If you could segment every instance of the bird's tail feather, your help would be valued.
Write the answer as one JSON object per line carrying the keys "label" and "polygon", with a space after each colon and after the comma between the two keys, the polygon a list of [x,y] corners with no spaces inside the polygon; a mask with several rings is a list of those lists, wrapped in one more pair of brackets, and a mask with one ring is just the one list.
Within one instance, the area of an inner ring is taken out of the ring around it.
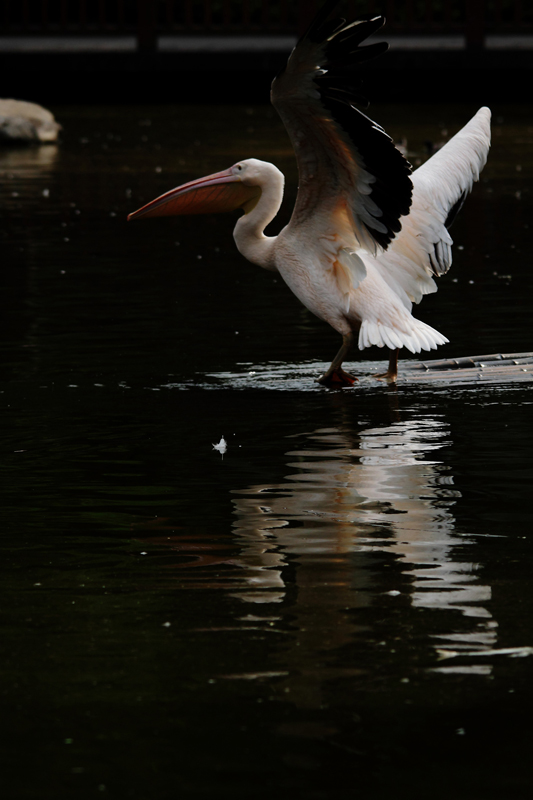
{"label": "bird's tail feather", "polygon": [[387,347],[393,350],[397,348],[406,347],[411,353],[418,353],[422,350],[430,350],[435,349],[440,345],[446,344],[449,340],[433,328],[417,319],[411,318],[411,324],[408,330],[401,331],[397,328],[393,328],[376,321],[364,320],[361,325],[358,344],[360,350],[370,346]]}

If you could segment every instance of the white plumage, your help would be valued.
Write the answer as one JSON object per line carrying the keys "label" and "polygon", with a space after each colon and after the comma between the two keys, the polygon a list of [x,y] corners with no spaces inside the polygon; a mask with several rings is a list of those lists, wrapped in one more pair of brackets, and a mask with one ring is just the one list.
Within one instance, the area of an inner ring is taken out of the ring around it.
{"label": "white plumage", "polygon": [[343,335],[343,346],[320,381],[328,385],[351,384],[355,381],[341,367],[358,333],[359,349],[374,345],[392,350],[387,377],[395,380],[398,348],[404,347],[413,353],[433,349],[449,341],[442,334],[412,316],[412,305],[437,288],[434,278],[446,273],[451,264],[451,239],[448,228],[485,163],[490,145],[490,110],[482,107],[464,128],[422,166],[411,174],[411,167],[382,128],[367,117],[354,105],[364,103],[354,65],[385,50],[387,45],[380,43],[362,47],[358,45],[385,22],[380,16],[346,25],[344,20],[327,21],[336,0],[329,1],[319,13],[291,55],[285,69],[272,84],[272,100],[291,137],[297,159],[300,179],[296,204],[289,224],[275,237],[266,237],[263,230],[278,212],[283,195],[284,176],[274,165],[252,158],[239,162],[229,169],[176,188],[131,214],[130,218],[178,214],[209,213],[240,208],[245,212],[238,220],[233,234],[238,250],[250,261],[268,270],[276,270],[305,306]]}
{"label": "white plumage", "polygon": [[[359,337],[359,349],[370,346],[405,347],[413,353],[433,349],[448,341],[443,335],[411,316],[412,303],[419,303],[424,295],[438,291],[434,276],[445,275],[452,263],[452,239],[446,225],[451,210],[465,198],[486,162],[490,141],[490,109],[482,107],[466,126],[412,175],[413,191],[410,213],[402,219],[402,229],[387,250],[373,257],[366,253],[360,254],[367,268],[367,280],[374,281],[375,273],[380,280],[380,299],[365,305]],[[380,315],[385,313],[394,308],[395,318],[392,326]],[[398,301],[404,306],[404,314],[398,307]]]}

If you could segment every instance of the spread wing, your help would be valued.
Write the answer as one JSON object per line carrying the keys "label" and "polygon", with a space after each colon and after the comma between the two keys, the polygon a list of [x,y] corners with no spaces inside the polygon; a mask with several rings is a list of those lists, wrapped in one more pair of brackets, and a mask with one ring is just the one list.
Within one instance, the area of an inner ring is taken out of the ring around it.
{"label": "spread wing", "polygon": [[382,276],[395,291],[409,311],[413,302],[418,303],[423,295],[434,292],[437,288],[432,276],[439,277],[448,271],[452,262],[452,239],[448,230],[486,162],[490,145],[490,129],[491,111],[484,106],[449,142],[413,173],[413,198],[410,213],[402,222],[402,230],[386,252],[378,255],[374,262]]}
{"label": "spread wing", "polygon": [[384,17],[375,17],[347,24],[341,19],[326,21],[337,0],[326,3],[292,53],[285,68],[273,82],[271,98],[289,133],[296,153],[300,179],[298,195],[290,226],[308,223],[311,218],[330,218],[333,230],[339,229],[335,218],[348,219],[354,245],[374,254],[387,246],[401,228],[400,218],[409,212],[412,188],[410,176],[411,168],[384,130],[356,107],[356,103],[364,107],[368,105],[360,90],[359,63],[386,51],[388,44],[380,43],[359,47],[362,42],[384,24]]}

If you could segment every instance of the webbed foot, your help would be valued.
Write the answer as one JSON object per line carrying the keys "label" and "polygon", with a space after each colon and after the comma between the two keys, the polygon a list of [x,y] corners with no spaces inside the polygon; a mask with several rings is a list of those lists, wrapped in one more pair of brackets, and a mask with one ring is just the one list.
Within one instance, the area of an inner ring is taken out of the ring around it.
{"label": "webbed foot", "polygon": [[317,382],[325,386],[333,388],[338,388],[344,386],[352,386],[358,379],[354,376],[346,372],[342,368],[338,367],[329,370],[322,376],[316,380]]}
{"label": "webbed foot", "polygon": [[374,375],[375,378],[379,380],[385,380],[389,383],[395,383],[397,380],[397,371],[387,371],[387,372]]}
{"label": "webbed foot", "polygon": [[399,349],[389,351],[390,353],[388,368],[386,372],[373,376],[379,380],[385,380],[389,383],[394,383],[397,381],[398,367],[398,357]]}

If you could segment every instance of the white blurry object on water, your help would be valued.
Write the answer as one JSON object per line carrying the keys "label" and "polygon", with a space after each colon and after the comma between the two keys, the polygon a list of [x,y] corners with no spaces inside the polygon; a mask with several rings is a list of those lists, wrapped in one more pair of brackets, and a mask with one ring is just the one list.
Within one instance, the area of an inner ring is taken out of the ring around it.
{"label": "white blurry object on water", "polygon": [[32,142],[39,143],[56,142],[61,126],[55,120],[53,114],[48,110],[37,104],[25,101],[10,99],[0,99],[0,141],[7,142]]}
{"label": "white blurry object on water", "polygon": [[218,444],[213,444],[213,449],[217,450],[223,456],[227,449],[227,443],[222,435],[221,438]]}

